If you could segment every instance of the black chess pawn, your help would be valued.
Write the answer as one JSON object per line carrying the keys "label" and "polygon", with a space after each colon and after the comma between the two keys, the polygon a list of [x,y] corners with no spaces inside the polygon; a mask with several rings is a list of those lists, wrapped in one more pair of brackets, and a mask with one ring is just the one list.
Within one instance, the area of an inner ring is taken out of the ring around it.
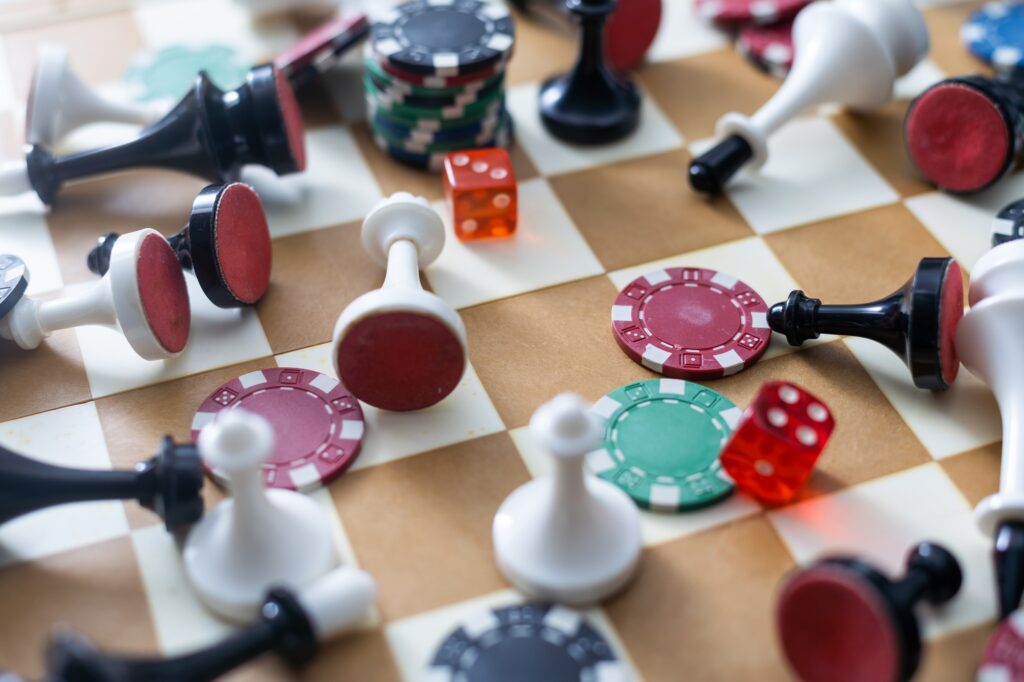
{"label": "black chess pawn", "polygon": [[640,94],[632,82],[624,78],[613,75],[606,64],[603,45],[603,31],[606,20],[616,7],[616,0],[566,0],[566,7],[577,17],[580,24],[580,47],[577,62],[571,72],[548,79],[541,87],[539,101],[541,118],[548,131],[557,137],[569,142],[583,144],[597,144],[614,142],[631,133],[638,126],[640,115]]}
{"label": "black chess pawn", "polygon": [[28,513],[52,506],[80,502],[103,500],[135,500],[142,506],[159,515],[169,531],[196,522],[203,514],[203,501],[201,495],[203,472],[201,461],[194,445],[175,444],[170,437],[164,437],[157,455],[136,465],[132,470],[105,470],[68,468],[49,464],[20,455],[0,447],[0,524]]}
{"label": "black chess pawn", "polygon": [[[168,239],[182,266],[194,272],[201,287],[211,302],[224,309],[256,304],[265,293],[270,282],[272,255],[271,239],[262,203],[254,190],[244,183],[231,183],[226,185],[211,185],[203,189],[194,200],[188,225]],[[101,275],[107,273],[113,248],[120,234],[108,233],[98,239],[98,243],[88,255],[87,264],[92,272]]]}
{"label": "black chess pawn", "polygon": [[1024,238],[1024,199],[1020,199],[1009,204],[1001,209],[992,223],[991,230],[991,246],[995,247],[1006,242]]}
{"label": "black chess pawn", "polygon": [[850,557],[834,557],[821,560],[791,576],[782,587],[776,607],[776,628],[787,660],[802,682],[851,682],[863,680],[881,680],[900,682],[910,679],[919,665],[921,654],[920,627],[913,609],[923,599],[936,606],[948,602],[959,592],[963,579],[959,563],[948,550],[937,544],[925,542],[914,547],[907,557],[905,577],[894,581],[865,561]]}
{"label": "black chess pawn", "polygon": [[211,82],[205,72],[198,74],[190,90],[178,104],[160,120],[142,130],[138,137],[125,143],[57,157],[40,144],[28,146],[25,163],[0,169],[0,196],[34,190],[45,205],[53,203],[64,183],[93,176],[140,167],[162,168],[185,172],[219,183],[236,180],[245,164],[265,165],[280,175],[302,171],[306,165],[301,113],[290,85],[284,75],[271,63],[251,68],[245,82],[234,90],[223,91]]}
{"label": "black chess pawn", "polygon": [[910,369],[915,386],[931,390],[944,390],[950,386],[958,373],[959,363],[954,344],[957,326],[963,315],[963,285],[960,268],[953,258],[922,258],[914,275],[903,287],[884,298],[870,303],[843,305],[823,305],[820,300],[807,297],[802,291],[792,291],[786,301],[771,306],[768,315],[768,323],[772,330],[785,336],[789,344],[797,346],[822,334],[850,335],[870,339],[882,344],[896,353]]}
{"label": "black chess pawn", "polygon": [[231,635],[225,640],[207,649],[169,659],[151,659],[120,657],[101,652],[83,637],[69,630],[60,631],[51,639],[48,649],[48,682],[203,682],[215,679],[264,653],[273,652],[292,668],[299,668],[313,659],[322,641],[334,636],[362,619],[373,601],[375,592],[374,582],[369,575],[355,568],[344,567],[297,591],[284,588],[270,589],[257,621]]}

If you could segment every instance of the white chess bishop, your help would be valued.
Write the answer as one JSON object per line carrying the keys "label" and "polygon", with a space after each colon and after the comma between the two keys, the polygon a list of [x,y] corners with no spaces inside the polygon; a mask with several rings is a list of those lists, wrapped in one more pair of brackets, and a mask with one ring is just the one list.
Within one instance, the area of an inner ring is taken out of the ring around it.
{"label": "white chess bishop", "polygon": [[268,589],[277,585],[299,591],[337,566],[338,560],[329,521],[317,503],[303,494],[287,490],[265,488],[260,468],[273,450],[274,434],[272,427],[264,418],[241,409],[227,409],[220,412],[200,433],[197,444],[200,455],[208,465],[226,474],[231,498],[218,504],[192,529],[185,542],[183,553],[186,574],[195,592],[206,606],[223,617],[240,622],[254,619]]}
{"label": "white chess bishop", "polygon": [[709,194],[719,194],[733,175],[742,168],[759,169],[768,160],[768,137],[785,123],[804,111],[826,103],[834,103],[861,110],[875,110],[891,100],[896,79],[908,73],[928,52],[929,36],[922,15],[909,0],[836,0],[811,4],[799,13],[793,26],[794,64],[784,83],[771,99],[751,116],[733,112],[724,115],[716,124],[716,135],[723,139],[712,149],[693,160],[688,171],[692,189]]}
{"label": "white chess bishop", "polygon": [[593,604],[616,592],[628,582],[637,567],[642,547],[639,511],[631,499],[617,487],[601,479],[583,474],[583,457],[597,446],[603,430],[598,421],[578,396],[567,393],[556,397],[536,410],[530,421],[530,437],[552,456],[555,465],[553,474],[535,479],[512,492],[495,514],[492,531],[497,566],[511,583],[529,596],[572,605]]}
{"label": "white chess bishop", "polygon": [[1002,453],[999,491],[983,499],[976,507],[975,516],[982,530],[995,541],[995,565],[999,593],[1000,613],[1004,617],[1018,608],[1024,588],[1024,355],[1019,344],[1024,336],[1024,241],[1016,240],[999,245],[984,255],[972,269],[968,300],[971,307],[959,324],[956,339],[956,350],[966,369],[989,385],[999,405],[1002,421]]}

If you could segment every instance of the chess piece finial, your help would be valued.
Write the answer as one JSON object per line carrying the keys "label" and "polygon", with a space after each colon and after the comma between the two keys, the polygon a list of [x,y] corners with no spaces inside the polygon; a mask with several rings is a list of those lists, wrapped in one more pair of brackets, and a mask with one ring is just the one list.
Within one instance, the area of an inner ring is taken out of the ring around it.
{"label": "chess piece finial", "polygon": [[423,198],[400,192],[381,201],[365,218],[361,232],[363,247],[373,260],[387,268],[382,288],[364,294],[348,305],[339,317],[334,330],[332,355],[337,376],[355,397],[373,406],[388,410],[403,411],[422,409],[435,404],[451,393],[460,381],[466,366],[466,332],[460,316],[446,301],[421,287],[419,271],[438,259],[445,242],[444,222]]}
{"label": "chess piece finial", "polygon": [[297,589],[304,588],[336,567],[337,557],[329,522],[318,504],[301,493],[280,489],[266,489],[259,469],[273,451],[274,431],[264,418],[241,409],[228,409],[220,412],[200,433],[197,444],[201,458],[227,478],[231,498],[218,504],[193,528],[185,542],[183,553],[186,574],[199,598],[213,611],[231,620],[244,621],[256,615],[263,593],[275,584]]}
{"label": "chess piece finial", "polygon": [[583,456],[595,448],[601,436],[601,427],[582,400],[574,394],[561,394],[536,410],[530,422],[530,435],[554,460],[554,474],[533,480],[512,492],[496,513],[492,529],[496,561],[505,577],[522,591],[533,597],[571,604],[586,604],[599,601],[620,589],[631,577],[637,566],[642,546],[640,531],[639,511],[627,495],[611,483],[583,474]]}
{"label": "chess piece finial", "polygon": [[921,60],[928,51],[929,36],[922,16],[909,0],[837,0],[833,2],[811,4],[797,15],[793,31],[795,57],[793,67],[780,89],[752,117],[734,112],[723,115],[716,125],[716,135],[722,139],[714,148],[694,159],[689,168],[690,187],[700,192],[717,195],[742,167],[759,168],[768,160],[768,137],[786,122],[805,110],[826,103],[838,103],[857,109],[874,110],[889,101],[896,79],[905,74]]}
{"label": "chess piece finial", "polygon": [[[110,269],[99,281],[73,293],[58,297],[39,301],[23,295],[9,308],[6,302],[0,307],[0,337],[14,341],[22,349],[34,349],[54,331],[85,325],[107,326],[120,331],[137,354],[147,360],[170,359],[184,351],[190,332],[191,316],[188,290],[177,258],[165,239],[154,230],[144,229],[123,236],[112,249]],[[0,255],[0,275],[11,281],[28,277],[27,269],[18,257]]]}
{"label": "chess piece finial", "polygon": [[847,305],[823,305],[820,300],[807,297],[802,291],[793,291],[785,301],[771,306],[768,315],[768,322],[773,331],[784,335],[789,343],[797,346],[822,334],[839,334],[867,338],[882,344],[897,354],[909,368],[916,386],[923,389],[944,390],[955,380],[959,367],[954,339],[963,311],[963,286],[960,268],[953,258],[922,258],[914,275],[901,288],[882,299],[868,303]]}
{"label": "chess piece finial", "polygon": [[986,253],[972,269],[969,293],[970,308],[960,323],[956,338],[957,351],[966,368],[990,387],[999,405],[1003,435],[999,491],[983,499],[974,510],[981,530],[994,539],[994,559],[998,591],[1000,613],[1004,618],[1019,607],[1024,588],[1024,427],[1024,363],[1015,342],[1024,331],[1024,241],[1016,240],[1001,245]]}

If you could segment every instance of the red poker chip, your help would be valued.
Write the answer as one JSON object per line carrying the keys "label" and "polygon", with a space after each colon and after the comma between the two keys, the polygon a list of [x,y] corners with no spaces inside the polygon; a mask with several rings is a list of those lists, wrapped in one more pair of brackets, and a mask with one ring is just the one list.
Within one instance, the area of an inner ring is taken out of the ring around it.
{"label": "red poker chip", "polygon": [[[264,417],[271,423],[276,436],[274,451],[262,468],[266,487],[303,491],[313,490],[337,477],[352,464],[359,452],[364,433],[363,413],[359,403],[336,378],[311,370],[295,368],[270,368],[252,372],[233,379],[216,389],[199,407],[192,422],[192,440],[196,441],[202,428],[213,420],[216,413],[224,409],[241,408]],[[222,485],[228,479],[216,470],[207,468],[208,472]]]}
{"label": "red poker chip", "polygon": [[405,71],[382,59],[367,48],[367,54],[371,54],[383,70],[401,82],[424,87],[440,88],[457,87],[485,80],[503,72],[507,65],[510,57],[500,61],[490,67],[470,73],[450,76],[445,76],[418,74]]}
{"label": "red poker chip", "polygon": [[695,9],[702,18],[718,23],[732,26],[749,23],[762,24],[770,24],[794,17],[813,0],[695,0]]}
{"label": "red poker chip", "polygon": [[757,67],[778,78],[785,78],[793,64],[794,48],[792,33],[793,21],[787,20],[770,26],[749,25],[742,28],[737,38],[737,46],[740,52]]}
{"label": "red poker chip", "polygon": [[977,681],[982,682],[989,680],[1004,682],[1024,682],[1024,611],[1018,610],[1013,613],[1002,622],[990,637],[986,646],[978,672]]}
{"label": "red poker chip", "polygon": [[767,321],[768,307],[760,295],[743,282],[727,274],[708,269],[677,267],[651,272],[632,281],[618,295],[612,307],[612,328],[616,340],[627,356],[648,369],[669,377],[698,380],[717,378],[734,374],[756,361],[768,347],[772,332]]}

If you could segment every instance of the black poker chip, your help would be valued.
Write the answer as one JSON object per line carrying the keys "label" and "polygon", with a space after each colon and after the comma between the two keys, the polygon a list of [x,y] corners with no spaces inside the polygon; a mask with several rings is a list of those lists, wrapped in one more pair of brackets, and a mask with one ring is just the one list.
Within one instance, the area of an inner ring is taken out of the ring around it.
{"label": "black poker chip", "polygon": [[429,0],[410,0],[376,17],[371,29],[370,44],[376,56],[399,70],[414,74],[422,74],[446,77],[472,73],[484,69],[506,59],[514,46],[514,26],[512,17],[502,4],[478,0],[454,0],[449,4],[438,4]]}
{"label": "black poker chip", "polygon": [[442,642],[430,664],[431,680],[449,679],[453,682],[489,682],[537,680],[548,682],[580,682],[585,680],[628,679],[608,642],[579,611],[557,605],[531,603],[500,608],[480,613],[477,617],[465,622]]}
{"label": "black poker chip", "polygon": [[992,223],[991,243],[993,247],[1024,237],[1024,199],[1020,199],[1008,205],[1001,209]]}
{"label": "black poker chip", "polygon": [[23,296],[29,283],[29,274],[24,262],[16,256],[7,254],[0,254],[0,318],[5,317],[14,307]]}

